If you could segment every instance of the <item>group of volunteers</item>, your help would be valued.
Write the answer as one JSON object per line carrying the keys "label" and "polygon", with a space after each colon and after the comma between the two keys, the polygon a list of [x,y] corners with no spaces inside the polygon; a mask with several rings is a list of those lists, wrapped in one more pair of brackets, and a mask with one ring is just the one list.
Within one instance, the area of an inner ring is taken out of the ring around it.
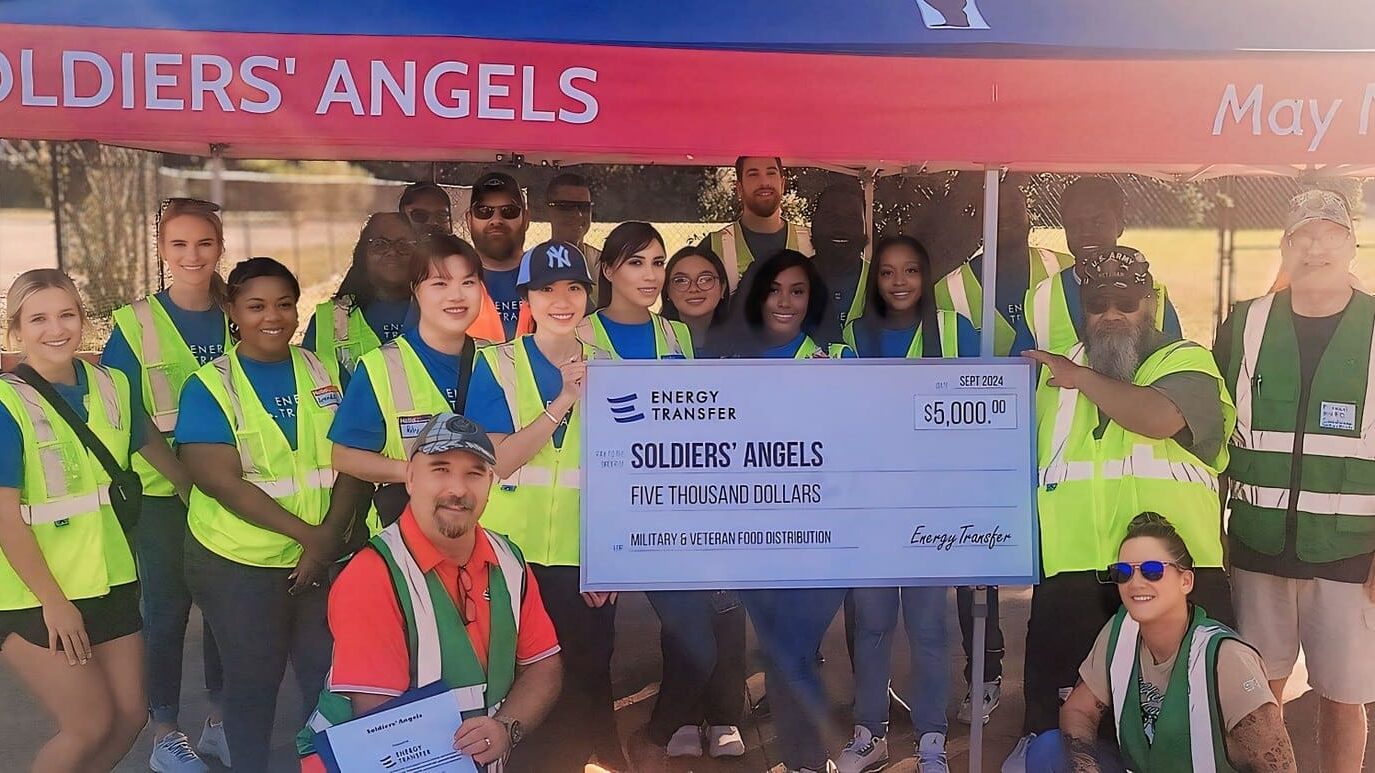
{"label": "group of volunteers", "polygon": [[[663,676],[648,724],[622,740],[616,729],[611,671],[618,595],[579,590],[581,402],[589,359],[977,357],[980,329],[990,329],[998,356],[1025,355],[1039,364],[1035,399],[1041,580],[1034,590],[1026,642],[1024,735],[1003,771],[1296,771],[1280,699],[1301,647],[1320,703],[1318,751],[1323,772],[1359,771],[1366,743],[1365,704],[1375,700],[1375,661],[1361,652],[1375,630],[1375,414],[1375,302],[1348,273],[1357,248],[1349,207],[1339,194],[1312,190],[1294,199],[1281,244],[1283,275],[1272,294],[1238,305],[1211,351],[1183,339],[1170,297],[1140,252],[1121,244],[1127,200],[1111,178],[1081,177],[1063,192],[1060,214],[1070,255],[1030,246],[1026,197],[1012,183],[1002,186],[995,286],[981,286],[982,253],[939,278],[921,241],[898,234],[870,244],[859,186],[835,185],[818,196],[811,228],[784,219],[785,169],[776,157],[741,157],[736,164],[740,219],[671,255],[652,224],[624,222],[596,249],[586,243],[594,203],[585,178],[560,172],[545,192],[554,238],[526,249],[531,211],[518,181],[499,171],[480,176],[462,213],[435,183],[408,185],[396,210],[368,216],[338,291],[314,310],[298,348],[299,280],[276,259],[253,256],[219,273],[227,245],[217,204],[169,199],[157,215],[157,245],[171,285],[118,311],[98,365],[77,356],[87,320],[74,282],[57,269],[24,272],[7,293],[7,339],[23,363],[0,376],[0,656],[55,719],[58,732],[37,751],[34,771],[111,770],[152,718],[152,771],[204,772],[208,758],[242,771],[268,771],[278,692],[288,664],[305,699],[296,744],[302,770],[331,769],[320,742],[333,728],[437,681],[463,695],[453,745],[486,771],[658,770],[670,758],[745,755],[746,616],[759,643],[777,746],[788,771],[875,771],[906,755],[890,748],[891,649],[900,614],[911,648],[910,710],[921,773],[947,771],[951,606],[963,634],[966,680],[985,688],[962,699],[956,719],[984,723],[1000,703],[1004,640],[992,587],[983,679],[973,676],[973,591],[938,587],[647,592],[660,622]],[[819,653],[824,633],[843,608],[854,680],[853,735],[833,759]],[[192,602],[204,612],[204,680],[213,708],[194,745],[178,721],[184,642]],[[983,293],[994,293],[994,318],[983,319]],[[472,242],[452,234],[461,217]]]}

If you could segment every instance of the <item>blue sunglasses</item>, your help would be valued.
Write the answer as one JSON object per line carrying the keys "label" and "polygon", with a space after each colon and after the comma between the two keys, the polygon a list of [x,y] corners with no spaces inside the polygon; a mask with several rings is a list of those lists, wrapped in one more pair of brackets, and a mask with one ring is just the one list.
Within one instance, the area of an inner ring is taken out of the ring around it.
{"label": "blue sunglasses", "polygon": [[1166,566],[1173,566],[1181,571],[1185,569],[1174,562],[1158,561],[1153,560],[1138,563],[1116,562],[1109,565],[1106,570],[1108,581],[1119,585],[1127,583],[1136,571],[1140,571],[1142,577],[1149,582],[1158,582],[1164,577]]}

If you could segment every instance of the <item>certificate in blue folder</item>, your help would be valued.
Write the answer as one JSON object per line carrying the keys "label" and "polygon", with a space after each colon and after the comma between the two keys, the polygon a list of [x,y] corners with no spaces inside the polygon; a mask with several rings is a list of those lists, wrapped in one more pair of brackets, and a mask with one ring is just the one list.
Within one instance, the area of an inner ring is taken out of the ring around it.
{"label": "certificate in blue folder", "polygon": [[460,706],[470,688],[450,689],[440,681],[428,686],[412,690],[384,704],[372,712],[315,734],[315,746],[328,771],[335,773],[476,773],[478,769],[472,759],[453,748],[454,736],[462,721]]}

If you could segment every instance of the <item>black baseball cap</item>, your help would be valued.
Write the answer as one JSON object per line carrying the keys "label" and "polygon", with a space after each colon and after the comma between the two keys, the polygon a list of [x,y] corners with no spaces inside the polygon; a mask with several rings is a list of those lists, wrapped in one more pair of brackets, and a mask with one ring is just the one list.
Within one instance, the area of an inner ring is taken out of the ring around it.
{"label": "black baseball cap", "polygon": [[1093,257],[1083,269],[1086,278],[1085,291],[1093,294],[1145,295],[1153,291],[1154,282],[1149,265],[1141,252],[1131,247],[1117,246]]}
{"label": "black baseball cap", "polygon": [[480,204],[484,195],[494,193],[502,193],[508,195],[521,207],[525,207],[525,200],[523,191],[517,181],[509,175],[501,172],[489,172],[482,175],[472,186],[471,198],[472,204]]}
{"label": "black baseball cap", "polygon": [[590,287],[592,283],[586,258],[577,246],[567,242],[555,241],[546,241],[525,252],[521,260],[516,284],[517,288],[531,290],[542,289],[562,280],[576,281]]}
{"label": "black baseball cap", "polygon": [[496,465],[496,460],[493,444],[485,431],[474,422],[463,416],[453,413],[445,412],[432,417],[421,430],[415,441],[411,456],[418,453],[434,455],[456,450],[469,452],[491,465]]}

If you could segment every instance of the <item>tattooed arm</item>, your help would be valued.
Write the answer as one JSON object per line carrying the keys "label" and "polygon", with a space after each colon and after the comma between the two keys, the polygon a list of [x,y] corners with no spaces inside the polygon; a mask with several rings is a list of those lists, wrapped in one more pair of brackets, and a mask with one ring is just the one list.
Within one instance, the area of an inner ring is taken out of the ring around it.
{"label": "tattooed arm", "polygon": [[1297,767],[1289,735],[1286,730],[1278,704],[1267,703],[1241,719],[1226,736],[1226,747],[1228,758],[1241,773],[1270,773],[1276,771],[1287,773],[1297,773]]}
{"label": "tattooed arm", "polygon": [[1060,729],[1065,745],[1069,771],[1076,773],[1098,773],[1100,766],[1094,754],[1094,750],[1100,721],[1107,708],[1082,681],[1073,690],[1060,709]]}

